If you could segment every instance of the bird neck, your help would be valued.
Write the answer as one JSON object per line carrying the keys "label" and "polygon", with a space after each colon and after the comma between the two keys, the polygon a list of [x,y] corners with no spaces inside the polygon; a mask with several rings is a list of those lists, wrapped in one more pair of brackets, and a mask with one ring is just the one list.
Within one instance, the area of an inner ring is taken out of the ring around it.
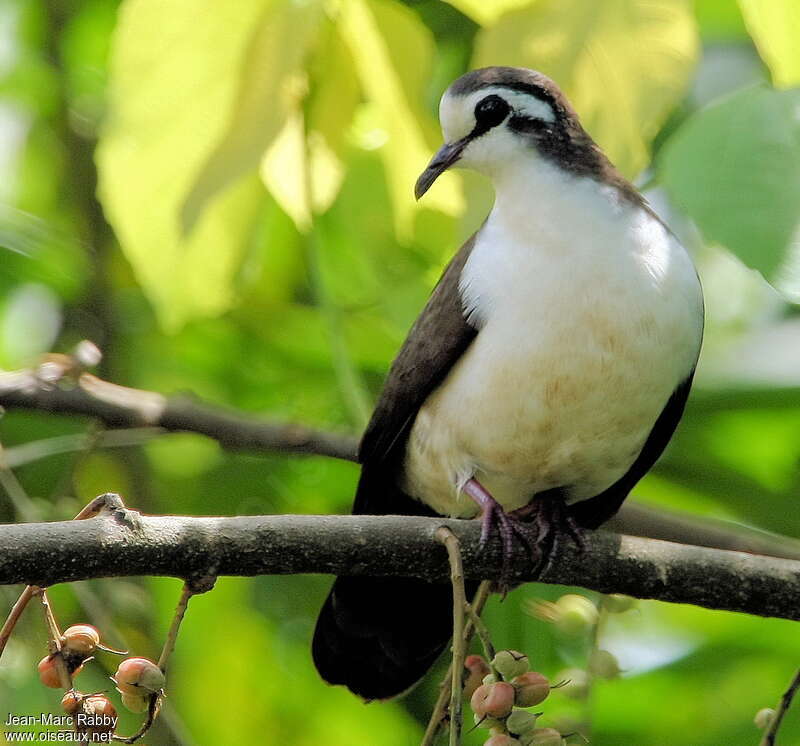
{"label": "bird neck", "polygon": [[508,163],[492,175],[496,198],[490,219],[525,232],[551,231],[566,236],[575,230],[595,228],[607,223],[616,223],[628,216],[638,206],[627,198],[617,185],[599,180],[591,176],[577,174],[532,153]]}

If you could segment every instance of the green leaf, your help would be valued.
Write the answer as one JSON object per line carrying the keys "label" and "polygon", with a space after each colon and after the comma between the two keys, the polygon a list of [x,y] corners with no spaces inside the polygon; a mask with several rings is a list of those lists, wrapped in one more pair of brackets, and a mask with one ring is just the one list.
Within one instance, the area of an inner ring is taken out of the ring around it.
{"label": "green leaf", "polygon": [[504,15],[495,26],[479,31],[473,66],[498,65],[522,66],[537,69],[553,78],[564,91],[581,116],[584,125],[618,167],[631,178],[641,171],[649,161],[648,146],[671,110],[684,94],[697,57],[698,44],[696,25],[687,0],[611,0],[601,3],[590,0],[541,0],[530,7]]}
{"label": "green leaf", "polygon": [[231,114],[239,103],[241,76],[248,62],[254,36],[267,6],[266,1],[229,4],[205,0],[177,0],[166,5],[158,0],[127,0],[122,6],[112,50],[109,92],[109,117],[98,147],[99,195],[124,252],[165,327],[173,330],[193,317],[221,313],[235,301],[234,282],[263,189],[254,177],[239,178],[213,198],[189,237],[181,229],[181,209],[197,175],[228,130]]}
{"label": "green leaf", "polygon": [[795,0],[771,0],[767,3],[762,0],[738,0],[748,30],[771,73],[773,82],[777,87],[786,88],[800,84],[800,4]]}
{"label": "green leaf", "polygon": [[732,41],[741,41],[747,39],[747,31],[738,5],[730,0],[695,0],[694,9],[701,35],[704,40],[725,42]]}
{"label": "green leaf", "polygon": [[[349,0],[341,5],[340,29],[350,48],[362,87],[371,105],[371,113],[387,136],[380,146],[393,205],[396,231],[406,241],[411,234],[413,217],[416,207],[413,197],[413,185],[430,158],[440,139],[435,133],[435,127],[422,108],[426,83],[431,71],[434,48],[432,35],[413,12],[393,0]],[[426,198],[426,206],[433,207],[451,215],[461,212],[462,202],[455,175],[446,174]]]}
{"label": "green leaf", "polygon": [[264,154],[260,171],[262,179],[272,195],[301,231],[310,229],[312,212],[322,214],[329,208],[337,196],[345,174],[346,135],[361,95],[352,56],[334,26],[330,24],[326,28],[327,33],[317,46],[309,63],[309,94],[304,103],[305,114],[298,105],[288,117],[282,130]]}
{"label": "green leaf", "polygon": [[672,199],[696,221],[706,239],[722,244],[735,253],[746,265],[757,270],[792,299],[800,300],[800,253],[797,246],[800,213],[800,91],[776,91],[761,86],[740,91],[698,113],[682,126],[665,146],[658,164],[660,176]]}
{"label": "green leaf", "polygon": [[482,26],[490,26],[505,13],[533,3],[532,0],[493,0],[489,2],[485,0],[446,0],[450,4]]}
{"label": "green leaf", "polygon": [[240,68],[235,74],[239,87],[237,99],[231,111],[226,131],[216,148],[211,152],[183,206],[182,219],[184,232],[190,232],[209,199],[238,176],[253,169],[266,149],[284,127],[290,112],[305,95],[305,77],[302,68],[307,53],[314,42],[323,17],[320,0],[299,3],[292,0],[272,0],[257,23]]}

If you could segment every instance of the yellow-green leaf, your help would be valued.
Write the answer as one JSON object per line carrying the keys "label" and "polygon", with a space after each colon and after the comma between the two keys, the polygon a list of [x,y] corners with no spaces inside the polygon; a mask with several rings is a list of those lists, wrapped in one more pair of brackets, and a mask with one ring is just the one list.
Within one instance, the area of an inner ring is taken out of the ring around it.
{"label": "yellow-green leaf", "polygon": [[212,199],[190,236],[181,231],[180,210],[200,168],[226,131],[239,94],[241,76],[254,35],[269,3],[265,0],[221,4],[212,0],[175,0],[167,4],[157,0],[126,0],[121,9],[110,62],[109,117],[98,147],[99,193],[106,213],[142,287],[154,305],[164,327],[174,329],[192,317],[219,314],[234,301],[234,281],[263,188],[253,176],[241,178]]}
{"label": "yellow-green leaf", "polygon": [[309,98],[305,106],[307,113],[305,120],[299,104],[287,119],[283,129],[267,150],[261,162],[261,178],[283,210],[292,217],[299,230],[304,231],[310,227],[312,212],[319,214],[327,210],[336,198],[344,176],[345,168],[342,161],[347,132],[360,96],[360,92],[351,55],[333,25],[326,26],[327,33],[318,45],[309,64]]}
{"label": "yellow-green leaf", "polygon": [[456,8],[479,24],[485,26],[489,26],[505,13],[530,4],[536,0],[447,0],[448,3]]}
{"label": "yellow-green leaf", "polygon": [[490,65],[522,66],[537,69],[552,77],[565,92],[581,116],[584,125],[619,168],[629,176],[634,176],[649,163],[649,144],[670,111],[683,95],[694,67],[698,49],[697,29],[688,0],[540,0],[530,7],[504,15],[495,26],[480,31],[476,40],[475,67]]}
{"label": "yellow-green leaf", "polygon": [[800,4],[795,0],[738,0],[747,28],[771,73],[773,82],[777,87],[786,88],[800,85]]}
{"label": "yellow-green leaf", "polygon": [[305,93],[305,81],[301,69],[307,53],[316,38],[323,17],[321,0],[302,2],[295,0],[270,0],[255,26],[255,30],[235,79],[239,86],[237,100],[230,113],[227,129],[217,146],[210,154],[184,203],[182,218],[184,232],[190,232],[209,199],[220,189],[245,172],[253,169],[266,149],[285,125],[288,114]]}
{"label": "yellow-green leaf", "polygon": [[[340,29],[350,48],[363,89],[387,137],[380,149],[386,171],[398,235],[406,239],[411,235],[415,205],[412,186],[430,158],[441,137],[435,135],[436,128],[422,109],[423,94],[430,72],[434,47],[431,34],[413,12],[393,0],[349,0],[341,4]],[[426,197],[426,205],[450,214],[457,214],[464,205],[454,176],[447,173]]]}

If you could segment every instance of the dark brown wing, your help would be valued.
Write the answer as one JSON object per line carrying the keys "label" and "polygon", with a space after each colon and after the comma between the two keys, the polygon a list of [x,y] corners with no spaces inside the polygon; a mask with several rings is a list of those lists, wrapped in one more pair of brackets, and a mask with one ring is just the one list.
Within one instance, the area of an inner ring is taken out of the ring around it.
{"label": "dark brown wing", "polygon": [[[452,596],[449,586],[408,578],[337,577],[318,619],[312,645],[313,659],[322,677],[331,684],[343,684],[367,700],[393,697],[408,689],[422,677],[446,647],[452,635]],[[418,410],[430,393],[441,383],[478,332],[465,319],[458,286],[460,275],[474,243],[474,235],[451,261],[393,363],[377,405],[361,443],[359,453],[362,469],[353,509],[356,514],[435,515],[427,506],[403,493],[400,480],[406,442]],[[476,589],[468,584],[468,596]]]}
{"label": "dark brown wing", "polygon": [[353,513],[425,513],[423,505],[402,495],[397,487],[397,471],[401,465],[407,439],[418,410],[429,395],[442,381],[479,331],[466,320],[458,287],[461,273],[473,247],[474,234],[453,258],[434,289],[425,307],[417,319],[391,367],[379,399],[359,447],[359,460],[363,465]]}

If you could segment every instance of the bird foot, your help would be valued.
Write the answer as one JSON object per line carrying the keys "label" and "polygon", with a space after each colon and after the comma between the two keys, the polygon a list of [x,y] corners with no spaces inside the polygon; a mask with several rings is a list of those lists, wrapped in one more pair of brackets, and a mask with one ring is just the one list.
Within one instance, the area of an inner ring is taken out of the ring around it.
{"label": "bird foot", "polygon": [[511,561],[515,536],[526,546],[535,577],[539,577],[548,571],[562,537],[567,536],[583,551],[585,547],[584,529],[576,523],[560,494],[541,495],[522,508],[507,513],[485,488],[476,479],[471,478],[464,485],[462,491],[475,501],[481,509],[481,531],[479,551],[484,551],[493,530],[497,530],[501,541],[502,555],[502,567],[498,587],[504,596],[511,585]]}
{"label": "bird foot", "polygon": [[553,558],[557,553],[561,542],[566,537],[570,538],[580,551],[584,552],[586,548],[585,528],[577,523],[559,491],[554,490],[539,495],[527,505],[508,514],[515,520],[533,526],[541,556],[540,562],[535,571],[535,577],[541,577],[550,569]]}

